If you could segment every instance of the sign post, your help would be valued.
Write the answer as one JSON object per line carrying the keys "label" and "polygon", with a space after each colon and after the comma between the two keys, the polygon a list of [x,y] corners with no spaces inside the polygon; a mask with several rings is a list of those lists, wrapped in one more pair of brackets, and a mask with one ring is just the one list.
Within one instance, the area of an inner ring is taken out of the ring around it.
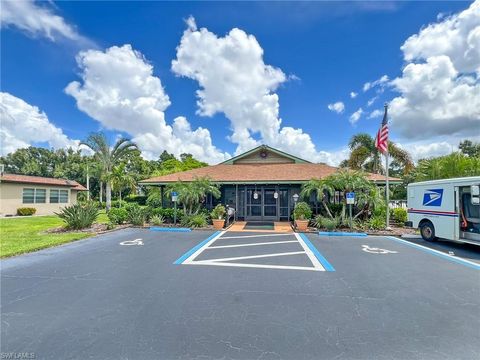
{"label": "sign post", "polygon": [[349,192],[347,193],[346,194],[346,201],[347,205],[349,205],[350,226],[351,230],[353,228],[352,211],[353,204],[355,203],[355,193],[353,192]]}
{"label": "sign post", "polygon": [[174,202],[174,226],[176,226],[177,207],[178,192],[172,192],[171,194],[172,198],[172,202]]}

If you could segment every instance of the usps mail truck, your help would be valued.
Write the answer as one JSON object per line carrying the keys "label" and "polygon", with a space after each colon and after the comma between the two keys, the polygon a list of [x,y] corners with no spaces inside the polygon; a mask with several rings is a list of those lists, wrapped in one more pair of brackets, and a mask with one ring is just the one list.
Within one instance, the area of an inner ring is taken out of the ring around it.
{"label": "usps mail truck", "polygon": [[433,241],[439,238],[460,242],[476,244],[480,245],[480,176],[437,180],[413,183],[409,184],[407,189],[408,225],[419,229],[423,239],[427,241]]}

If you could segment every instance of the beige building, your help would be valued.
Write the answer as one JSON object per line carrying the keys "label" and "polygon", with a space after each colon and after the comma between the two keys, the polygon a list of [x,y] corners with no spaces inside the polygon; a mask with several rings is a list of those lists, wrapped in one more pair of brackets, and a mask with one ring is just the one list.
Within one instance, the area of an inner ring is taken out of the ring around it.
{"label": "beige building", "polygon": [[48,215],[58,211],[62,208],[76,203],[78,191],[87,191],[85,187],[75,181],[61,179],[11,174],[2,174],[0,177],[0,216],[6,216],[17,215],[17,208],[28,207],[32,207],[36,209],[36,215]]}

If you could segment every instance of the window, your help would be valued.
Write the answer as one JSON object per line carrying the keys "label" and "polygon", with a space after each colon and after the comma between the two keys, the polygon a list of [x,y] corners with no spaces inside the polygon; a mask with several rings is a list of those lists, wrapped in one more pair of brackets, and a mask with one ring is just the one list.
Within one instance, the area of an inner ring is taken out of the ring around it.
{"label": "window", "polygon": [[59,193],[59,202],[62,203],[68,203],[68,199],[69,193],[68,195],[68,190],[60,190]]}
{"label": "window", "polygon": [[46,203],[46,189],[35,189],[35,203]]}
{"label": "window", "polygon": [[59,190],[50,189],[50,203],[59,203]]}
{"label": "window", "polygon": [[68,190],[59,190],[54,189],[50,190],[50,203],[68,203],[68,196],[69,198]]}
{"label": "window", "polygon": [[27,204],[34,203],[34,197],[35,189],[28,188],[24,188],[23,191],[23,203]]}
{"label": "window", "polygon": [[46,201],[46,191],[47,190],[43,189],[24,188],[23,191],[23,203],[27,204],[38,203],[45,203]]}

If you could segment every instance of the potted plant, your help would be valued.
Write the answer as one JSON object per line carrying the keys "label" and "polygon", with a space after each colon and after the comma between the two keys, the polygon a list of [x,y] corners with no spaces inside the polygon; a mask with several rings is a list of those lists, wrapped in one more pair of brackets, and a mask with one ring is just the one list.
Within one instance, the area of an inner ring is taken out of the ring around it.
{"label": "potted plant", "polygon": [[294,211],[294,217],[296,228],[297,230],[301,232],[305,232],[307,229],[309,222],[310,219],[312,215],[312,211],[309,205],[305,202],[300,202],[296,204]]}
{"label": "potted plant", "polygon": [[225,221],[224,218],[226,211],[225,207],[223,205],[219,204],[211,211],[210,215],[212,219],[213,225],[215,229],[222,229]]}

